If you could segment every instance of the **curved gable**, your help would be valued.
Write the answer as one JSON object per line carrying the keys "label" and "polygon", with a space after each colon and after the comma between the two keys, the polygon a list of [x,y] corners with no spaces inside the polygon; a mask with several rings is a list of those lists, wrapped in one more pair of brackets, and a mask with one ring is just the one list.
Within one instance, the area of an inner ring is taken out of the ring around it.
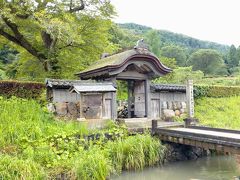
{"label": "curved gable", "polygon": [[113,76],[116,76],[125,70],[128,66],[133,65],[135,65],[136,69],[138,69],[140,73],[149,75],[151,77],[157,77],[162,76],[172,71],[171,70],[171,69],[163,65],[157,57],[152,53],[145,49],[140,49],[136,48],[136,49],[129,50],[124,52],[107,57],[98,61],[94,64],[83,71],[79,73],[75,74],[77,75],[82,79],[86,79],[105,78]]}

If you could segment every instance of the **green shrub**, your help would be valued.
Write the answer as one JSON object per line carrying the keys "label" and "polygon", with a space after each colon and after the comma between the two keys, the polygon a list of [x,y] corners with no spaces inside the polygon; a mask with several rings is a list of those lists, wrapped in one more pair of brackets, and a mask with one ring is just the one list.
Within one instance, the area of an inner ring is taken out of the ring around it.
{"label": "green shrub", "polygon": [[195,98],[208,97],[217,97],[215,98],[223,97],[240,96],[240,86],[209,86],[199,85],[195,85],[194,88],[194,96]]}
{"label": "green shrub", "polygon": [[46,175],[40,165],[30,160],[26,160],[18,159],[17,157],[13,157],[6,155],[0,155],[0,179],[23,179],[27,180],[38,179],[44,179]]}
{"label": "green shrub", "polygon": [[29,82],[11,81],[0,81],[0,96],[6,97],[9,98],[13,96],[29,99],[39,99],[44,92],[45,88],[45,84],[41,83],[33,82]]}

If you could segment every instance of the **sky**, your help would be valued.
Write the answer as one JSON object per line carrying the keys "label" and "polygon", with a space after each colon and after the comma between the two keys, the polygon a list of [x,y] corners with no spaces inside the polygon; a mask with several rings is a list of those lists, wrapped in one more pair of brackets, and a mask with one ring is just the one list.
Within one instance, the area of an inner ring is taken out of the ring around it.
{"label": "sky", "polygon": [[229,45],[233,44],[236,46],[240,46],[240,0],[111,0],[118,14],[118,16],[113,20],[118,23],[135,23],[148,26],[157,29],[166,30],[187,35],[195,38]]}

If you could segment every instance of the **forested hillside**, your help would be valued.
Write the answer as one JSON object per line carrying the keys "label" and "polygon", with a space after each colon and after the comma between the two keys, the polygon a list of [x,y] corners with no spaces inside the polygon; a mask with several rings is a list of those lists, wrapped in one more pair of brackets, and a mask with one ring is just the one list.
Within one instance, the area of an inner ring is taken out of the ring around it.
{"label": "forested hillside", "polygon": [[[159,37],[161,40],[162,46],[173,44],[185,47],[189,49],[189,50],[204,49],[214,49],[224,54],[228,52],[230,47],[227,45],[225,45],[213,42],[200,40],[189,36],[172,32],[164,30],[158,30]],[[131,23],[126,23],[124,24],[119,24],[120,27],[124,29],[126,29],[132,31],[137,34],[141,35],[149,31],[150,30],[152,30],[152,28],[145,26],[137,24]]]}
{"label": "forested hillside", "polygon": [[[67,12],[68,5],[61,2],[56,2],[55,8],[67,6],[57,13],[50,13],[46,14],[50,7],[40,3],[41,8],[35,7],[33,10],[31,5],[27,5],[18,9],[19,12],[8,14],[9,8],[16,12],[15,6],[18,7],[18,3],[11,2],[3,4],[3,8],[0,14],[0,24],[2,24],[0,31],[0,79],[12,79],[42,81],[46,78],[59,78],[72,79],[76,78],[74,74],[83,70],[100,58],[102,53],[114,54],[134,47],[139,39],[144,39],[153,53],[160,58],[161,62],[173,69],[173,73],[167,77],[155,80],[156,82],[179,83],[183,83],[188,78],[199,80],[207,76],[237,76],[240,72],[239,62],[240,60],[240,48],[220,44],[212,42],[199,40],[188,36],[167,31],[153,29],[153,28],[132,23],[122,24],[116,24],[111,20],[115,14],[114,7],[105,0],[102,3],[89,1],[89,6],[81,7],[81,4],[75,4],[76,8]],[[37,19],[37,22],[31,20],[33,17]],[[23,13],[28,9],[29,13]]]}

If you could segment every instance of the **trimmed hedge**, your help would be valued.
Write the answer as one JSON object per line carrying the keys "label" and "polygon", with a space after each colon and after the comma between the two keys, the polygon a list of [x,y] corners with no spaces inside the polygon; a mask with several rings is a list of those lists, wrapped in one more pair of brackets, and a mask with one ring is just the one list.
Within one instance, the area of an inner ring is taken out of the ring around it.
{"label": "trimmed hedge", "polygon": [[0,96],[2,96],[8,98],[14,96],[22,98],[31,99],[39,99],[44,91],[45,89],[45,84],[43,83],[33,82],[29,82],[11,81],[0,81]]}
{"label": "trimmed hedge", "polygon": [[194,88],[194,97],[196,98],[207,97],[211,97],[218,98],[223,97],[240,96],[240,86],[213,86],[199,85],[195,85]]}

